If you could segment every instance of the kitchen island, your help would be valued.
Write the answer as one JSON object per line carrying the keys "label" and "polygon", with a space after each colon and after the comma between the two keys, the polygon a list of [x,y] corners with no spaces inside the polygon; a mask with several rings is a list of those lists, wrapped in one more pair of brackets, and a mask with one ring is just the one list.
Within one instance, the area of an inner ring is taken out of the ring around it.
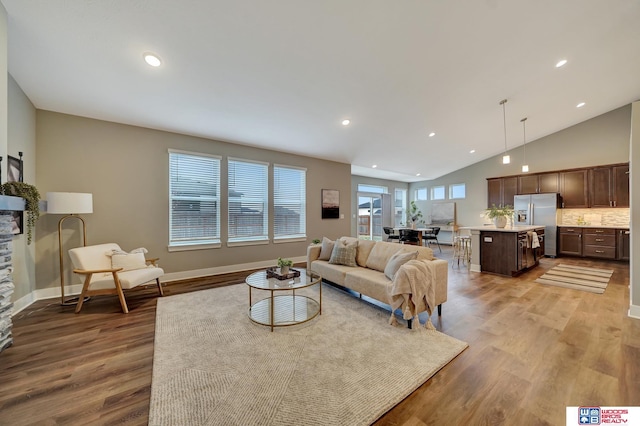
{"label": "kitchen island", "polygon": [[[492,225],[464,227],[459,229],[471,230],[471,246],[472,250],[470,271],[493,273],[508,276],[514,276],[538,265],[539,258],[544,255],[544,226],[511,226],[503,228],[497,228]],[[533,238],[537,238],[540,246],[535,249]]]}

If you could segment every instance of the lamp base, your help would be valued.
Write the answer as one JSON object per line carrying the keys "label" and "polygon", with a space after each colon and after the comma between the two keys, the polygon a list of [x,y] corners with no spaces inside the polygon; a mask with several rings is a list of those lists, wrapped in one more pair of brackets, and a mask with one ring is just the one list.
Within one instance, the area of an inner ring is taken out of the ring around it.
{"label": "lamp base", "polygon": [[[77,305],[79,301],[79,297],[74,297],[72,298],[66,299],[65,301],[61,303],[61,306],[73,306]],[[86,296],[83,301],[83,303],[89,301],[91,297],[87,296]]]}

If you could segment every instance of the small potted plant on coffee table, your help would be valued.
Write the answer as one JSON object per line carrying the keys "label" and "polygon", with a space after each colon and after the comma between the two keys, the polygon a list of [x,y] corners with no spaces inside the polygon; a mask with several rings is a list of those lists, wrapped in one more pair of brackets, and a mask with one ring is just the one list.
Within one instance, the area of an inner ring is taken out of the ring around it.
{"label": "small potted plant on coffee table", "polygon": [[277,263],[277,264],[280,269],[280,274],[283,275],[287,275],[289,272],[290,267],[293,265],[293,261],[289,259],[283,259],[279,257]]}

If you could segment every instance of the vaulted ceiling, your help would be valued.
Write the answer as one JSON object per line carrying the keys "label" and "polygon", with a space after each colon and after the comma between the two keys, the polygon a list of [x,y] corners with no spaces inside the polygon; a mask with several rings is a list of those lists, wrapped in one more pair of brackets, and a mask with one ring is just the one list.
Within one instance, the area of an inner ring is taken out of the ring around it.
{"label": "vaulted ceiling", "polygon": [[[523,143],[521,118],[526,117],[528,142],[640,99],[640,2],[635,0],[582,0],[542,1],[508,0],[454,1],[323,0],[319,1],[271,0],[188,0],[1,0],[8,13],[9,39],[9,71],[37,108],[307,155],[351,164],[353,173],[410,182],[435,178],[505,151],[502,99],[509,100],[505,106],[508,149]],[[156,53],[163,63],[155,69],[142,61],[144,52]],[[562,58],[568,61],[563,67],[555,67]]]}

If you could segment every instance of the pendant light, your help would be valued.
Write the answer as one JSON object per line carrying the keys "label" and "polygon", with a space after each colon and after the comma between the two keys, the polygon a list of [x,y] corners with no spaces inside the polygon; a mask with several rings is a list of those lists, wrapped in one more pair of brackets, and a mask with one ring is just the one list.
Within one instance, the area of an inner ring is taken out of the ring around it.
{"label": "pendant light", "polygon": [[506,125],[506,114],[505,105],[507,101],[507,99],[503,99],[505,100],[500,101],[500,105],[502,105],[503,109],[503,119],[504,131],[505,149],[504,154],[502,158],[502,163],[505,164],[509,164],[510,162],[510,157],[507,153],[507,146]]}
{"label": "pendant light", "polygon": [[523,159],[522,172],[525,173],[529,172],[529,167],[526,160],[526,123],[527,117],[524,117],[524,118],[520,120],[523,124]]}

